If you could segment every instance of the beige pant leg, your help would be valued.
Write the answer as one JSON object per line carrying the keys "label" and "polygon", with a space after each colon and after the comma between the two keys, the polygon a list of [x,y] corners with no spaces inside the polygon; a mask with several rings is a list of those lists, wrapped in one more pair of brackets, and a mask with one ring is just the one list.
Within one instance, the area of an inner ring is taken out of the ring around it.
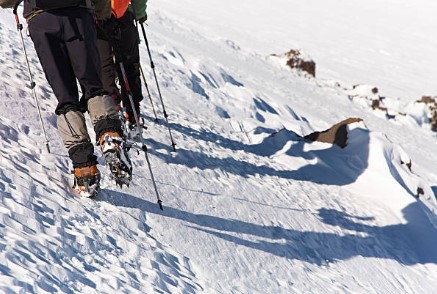
{"label": "beige pant leg", "polygon": [[60,133],[61,137],[66,148],[69,149],[74,146],[84,143],[90,142],[90,138],[87,129],[84,114],[78,111],[70,111],[65,114],[58,115],[57,120],[58,129]]}
{"label": "beige pant leg", "polygon": [[115,107],[115,104],[111,96],[108,95],[98,96],[89,99],[87,108],[94,127],[98,121],[104,119],[110,118],[111,119],[119,119],[118,114]]}

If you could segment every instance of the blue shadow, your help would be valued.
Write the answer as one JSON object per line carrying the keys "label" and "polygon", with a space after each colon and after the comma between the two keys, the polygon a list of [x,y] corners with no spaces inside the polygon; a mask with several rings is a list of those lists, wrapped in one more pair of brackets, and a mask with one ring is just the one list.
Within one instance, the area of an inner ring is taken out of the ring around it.
{"label": "blue shadow", "polygon": [[[151,138],[146,138],[147,144],[152,148],[148,151],[168,164],[182,165],[192,168],[198,168],[202,170],[217,169],[246,178],[253,175],[274,176],[285,179],[308,181],[321,184],[332,185],[345,185],[355,182],[368,166],[369,146],[370,138],[367,130],[353,130],[360,133],[359,149],[349,150],[348,147],[342,149],[335,144],[323,150],[305,151],[305,144],[311,143],[290,130],[284,129],[267,137],[259,144],[250,145],[230,139],[203,129],[197,130],[178,124],[171,124],[170,128],[194,139],[212,143],[224,148],[235,151],[242,151],[263,157],[269,157],[282,150],[287,143],[291,142],[291,146],[285,153],[289,156],[309,159],[318,159],[316,164],[307,165],[296,170],[280,170],[264,165],[258,165],[231,157],[221,158],[214,157],[196,150],[189,150],[177,147],[177,153],[172,155],[155,152],[160,149],[172,151],[170,145],[159,142]],[[344,166],[345,161],[349,160],[353,156],[359,164],[352,169],[343,170],[339,167]],[[154,120],[150,117],[144,117],[149,120]],[[262,130],[267,132],[273,130]]]}
{"label": "blue shadow", "polygon": [[[404,209],[403,214],[408,223],[378,227],[365,224],[373,218],[354,217],[343,212],[331,209],[320,209],[318,214],[321,221],[328,225],[339,226],[353,232],[341,236],[337,234],[306,231],[300,231],[290,228],[255,224],[233,219],[227,219],[215,216],[193,213],[170,207],[165,206],[163,211],[159,210],[158,205],[149,201],[121,192],[111,191],[109,197],[104,193],[96,198],[96,201],[103,201],[119,207],[135,208],[147,213],[156,214],[160,216],[183,221],[192,228],[236,244],[285,258],[299,260],[319,265],[340,260],[346,260],[358,256],[396,260],[400,263],[405,265],[437,263],[437,253],[433,249],[437,243],[437,230],[432,226],[418,203],[414,203]],[[256,236],[264,239],[259,241],[254,241]],[[252,236],[245,239],[245,235]]]}

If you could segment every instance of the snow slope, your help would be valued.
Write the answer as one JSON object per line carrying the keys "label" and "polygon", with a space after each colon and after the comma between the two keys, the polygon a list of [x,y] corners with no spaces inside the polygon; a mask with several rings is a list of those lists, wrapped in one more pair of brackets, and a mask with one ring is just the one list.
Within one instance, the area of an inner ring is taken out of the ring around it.
{"label": "snow slope", "polygon": [[[53,112],[56,102],[40,68],[29,38],[25,37],[52,152],[47,153],[30,89],[18,35],[9,11],[0,11],[0,169],[0,292],[9,293],[305,293],[432,293],[437,285],[437,207],[435,195],[437,184],[435,169],[437,162],[435,134],[408,116],[389,121],[377,111],[371,111],[360,103],[349,99],[350,86],[339,86],[335,75],[312,79],[283,67],[268,55],[268,41],[260,51],[250,45],[257,43],[247,34],[253,30],[241,26],[242,35],[215,27],[215,19],[224,7],[207,0],[195,7],[188,1],[173,4],[163,0],[163,6],[151,3],[148,32],[157,72],[178,152],[172,152],[145,49],[142,42],[142,62],[161,123],[156,125],[147,97],[142,105],[142,113],[148,124],[146,140],[159,191],[164,201],[164,211],[159,210],[144,155],[131,152],[135,170],[132,187],[121,190],[116,188],[104,171],[103,190],[95,200],[74,198],[68,188],[70,164],[55,127],[56,118]],[[323,143],[310,143],[300,138],[316,130],[321,131],[348,117],[361,117],[365,121],[350,126],[348,145],[345,149]],[[343,79],[341,65],[322,69],[335,72]],[[255,14],[263,11],[262,1],[253,1]],[[417,188],[421,188],[425,194],[416,200]],[[361,46],[362,42],[354,39],[350,45]],[[377,75],[370,69],[365,69],[368,76]],[[412,172],[405,164],[412,160]],[[274,51],[280,45],[270,42]],[[102,161],[99,170],[107,171]],[[285,8],[295,7],[284,2]]]}
{"label": "snow slope", "polygon": [[159,5],[150,5],[150,9],[168,13],[171,17],[199,30],[206,35],[228,38],[232,36],[242,46],[266,55],[284,53],[291,49],[302,49],[313,57],[317,64],[318,77],[333,79],[351,84],[363,83],[378,86],[386,96],[399,97],[405,104],[424,95],[435,95],[437,88],[435,81],[437,77],[437,70],[432,61],[437,42],[432,33],[432,28],[437,27],[437,21],[433,15],[437,8],[437,3],[432,0],[418,0],[413,2],[406,0],[376,0],[362,1],[332,0],[328,1],[314,0],[301,1],[297,0],[256,1],[246,0],[235,1],[227,0],[216,1],[212,0],[197,1],[193,0],[181,0],[176,2],[169,0],[162,0]]}

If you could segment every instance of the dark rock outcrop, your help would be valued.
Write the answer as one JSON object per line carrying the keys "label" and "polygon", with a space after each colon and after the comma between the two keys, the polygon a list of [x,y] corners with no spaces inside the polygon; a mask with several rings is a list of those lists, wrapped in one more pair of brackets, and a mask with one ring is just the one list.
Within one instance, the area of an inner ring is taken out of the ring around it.
{"label": "dark rock outcrop", "polygon": [[288,52],[284,54],[280,55],[272,55],[277,57],[284,58],[286,61],[286,65],[293,69],[297,69],[305,72],[314,77],[316,76],[316,64],[312,59],[307,56],[306,56],[302,51],[293,49]]}
{"label": "dark rock outcrop", "polygon": [[358,122],[360,122],[363,120],[360,118],[348,118],[326,130],[321,132],[315,132],[308,135],[303,138],[313,141],[317,141],[321,142],[334,144],[342,148],[347,147],[347,125]]}

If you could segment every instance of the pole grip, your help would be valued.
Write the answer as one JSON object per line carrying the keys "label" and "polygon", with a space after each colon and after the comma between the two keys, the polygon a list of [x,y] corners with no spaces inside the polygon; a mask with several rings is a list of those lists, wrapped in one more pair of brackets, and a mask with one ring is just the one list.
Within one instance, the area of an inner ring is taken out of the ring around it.
{"label": "pole grip", "polygon": [[17,16],[18,17],[17,11],[18,7],[21,3],[23,0],[20,0],[16,1],[16,2],[13,8],[13,14]]}
{"label": "pole grip", "polygon": [[17,27],[18,32],[19,31],[22,31],[23,27],[24,26],[20,23],[17,11],[18,7],[23,0],[18,0],[15,4],[13,8],[13,14],[14,14]]}

